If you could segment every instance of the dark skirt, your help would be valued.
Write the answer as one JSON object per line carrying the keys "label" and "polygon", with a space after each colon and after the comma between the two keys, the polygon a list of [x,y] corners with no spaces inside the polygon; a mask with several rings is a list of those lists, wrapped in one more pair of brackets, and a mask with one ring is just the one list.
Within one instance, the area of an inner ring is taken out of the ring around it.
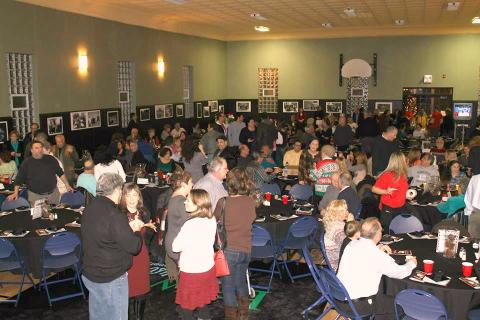
{"label": "dark skirt", "polygon": [[175,302],[180,305],[182,309],[193,310],[204,307],[204,306],[209,304],[216,299],[219,292],[219,287],[218,280],[216,276],[215,266],[208,271],[203,273],[190,273],[180,272],[179,276],[179,280],[177,285],[176,298]]}

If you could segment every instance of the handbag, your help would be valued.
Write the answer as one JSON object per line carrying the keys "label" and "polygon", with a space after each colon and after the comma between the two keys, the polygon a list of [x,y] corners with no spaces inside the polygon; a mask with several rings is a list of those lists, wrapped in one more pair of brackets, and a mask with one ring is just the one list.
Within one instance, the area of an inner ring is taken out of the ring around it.
{"label": "handbag", "polygon": [[214,260],[216,272],[216,277],[221,277],[230,275],[229,267],[223,250],[226,246],[226,240],[225,217],[224,212],[225,210],[226,198],[224,198],[223,201],[220,221],[217,222],[216,239],[215,248],[216,250],[214,254]]}

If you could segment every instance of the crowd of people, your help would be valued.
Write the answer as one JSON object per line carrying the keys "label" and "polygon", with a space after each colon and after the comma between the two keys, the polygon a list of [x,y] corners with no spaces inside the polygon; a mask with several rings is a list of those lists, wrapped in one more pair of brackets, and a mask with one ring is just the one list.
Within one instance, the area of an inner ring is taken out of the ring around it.
{"label": "crowd of people", "polygon": [[[90,293],[89,300],[90,316],[95,319],[126,319],[130,297],[137,320],[143,318],[149,287],[149,251],[147,231],[159,232],[156,216],[166,219],[167,228],[163,240],[166,254],[163,258],[170,278],[178,281],[175,303],[179,305],[178,312],[183,319],[210,318],[208,305],[215,300],[220,289],[214,266],[214,246],[217,236],[217,221],[223,224],[227,235],[225,254],[231,275],[220,278],[226,319],[248,319],[248,291],[246,277],[251,251],[251,229],[256,217],[256,207],[264,185],[272,183],[279,174],[296,177],[299,184],[311,186],[325,231],[326,257],[353,299],[364,298],[358,308],[371,308],[382,274],[400,278],[408,276],[416,266],[415,256],[401,267],[388,255],[391,248],[378,245],[383,231],[387,231],[391,220],[398,214],[413,211],[406,197],[408,188],[434,185],[448,192],[455,190],[466,206],[466,214],[471,216],[469,230],[474,237],[480,238],[480,192],[474,182],[479,179],[480,137],[473,136],[467,146],[445,145],[453,134],[453,119],[448,109],[444,115],[436,108],[429,118],[423,111],[414,116],[398,110],[393,116],[387,111],[378,115],[358,108],[351,115],[318,114],[309,119],[302,109],[285,122],[261,114],[259,122],[240,113],[229,124],[225,115],[219,112],[203,131],[198,124],[187,130],[179,124],[165,124],[158,135],[155,129],[130,126],[126,137],[120,133],[114,133],[110,145],[97,148],[91,157],[87,154],[80,157],[75,146],[67,143],[64,135],[56,135],[53,146],[35,122],[31,128],[31,133],[19,142],[19,133],[14,130],[0,155],[0,181],[8,183],[14,180],[14,189],[8,200],[18,199],[21,186],[27,186],[29,203],[46,197],[51,204],[59,203],[61,194],[80,187],[93,197],[82,215],[83,280]],[[155,212],[147,212],[138,185],[126,181],[128,175],[139,175],[153,172],[168,175],[172,191],[164,206]],[[413,143],[428,137],[436,138],[434,147]]]}

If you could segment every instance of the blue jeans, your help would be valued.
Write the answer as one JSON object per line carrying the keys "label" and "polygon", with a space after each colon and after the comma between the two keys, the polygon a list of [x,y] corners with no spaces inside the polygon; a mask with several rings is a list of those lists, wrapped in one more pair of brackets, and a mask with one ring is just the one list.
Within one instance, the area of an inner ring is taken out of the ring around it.
{"label": "blue jeans", "polygon": [[109,320],[113,319],[120,320],[128,320],[128,277],[126,272],[125,274],[110,282],[106,283],[97,283],[91,281],[82,274],[82,279],[89,292],[89,316],[90,320]]}
{"label": "blue jeans", "polygon": [[249,296],[246,276],[246,272],[250,261],[250,253],[226,249],[224,252],[229,268],[230,274],[229,276],[221,277],[222,290],[224,302],[224,305],[236,307],[237,305],[237,296]]}

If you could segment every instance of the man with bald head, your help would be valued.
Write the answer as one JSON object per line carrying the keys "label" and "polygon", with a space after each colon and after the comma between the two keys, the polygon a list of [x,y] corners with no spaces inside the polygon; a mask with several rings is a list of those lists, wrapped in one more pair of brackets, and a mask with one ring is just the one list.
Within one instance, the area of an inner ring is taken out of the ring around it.
{"label": "man with bald head", "polygon": [[372,311],[375,298],[378,291],[379,284],[382,276],[385,275],[392,278],[401,279],[410,276],[411,272],[417,267],[417,261],[415,257],[408,257],[404,265],[397,264],[394,259],[385,252],[377,247],[382,237],[382,228],[378,218],[366,218],[361,225],[361,236],[358,240],[354,240],[347,245],[341,259],[337,275],[349,294],[351,299],[356,300],[354,303],[360,313],[367,313]]}
{"label": "man with bald head", "polygon": [[74,146],[66,143],[64,134],[60,134],[55,136],[55,144],[52,148],[52,152],[55,157],[60,160],[63,165],[66,176],[70,184],[73,184],[76,178],[75,168],[77,163],[79,162],[79,156]]}

